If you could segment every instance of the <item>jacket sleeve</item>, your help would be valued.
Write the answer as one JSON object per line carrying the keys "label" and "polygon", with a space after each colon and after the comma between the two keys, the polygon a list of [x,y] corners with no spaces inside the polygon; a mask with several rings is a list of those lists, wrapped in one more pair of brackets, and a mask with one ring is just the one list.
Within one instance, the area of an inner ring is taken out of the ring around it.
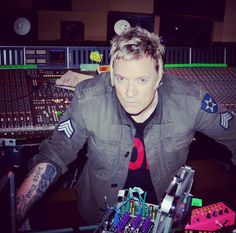
{"label": "jacket sleeve", "polygon": [[52,164],[56,166],[58,175],[64,174],[67,170],[67,165],[76,159],[79,151],[85,144],[87,139],[87,135],[82,117],[82,113],[83,109],[81,101],[79,97],[79,92],[80,91],[76,90],[73,98],[70,104],[65,112],[60,119],[59,123],[55,127],[53,134],[51,138],[46,139],[41,143],[39,153],[32,158],[30,162],[30,168],[41,162],[47,162]]}
{"label": "jacket sleeve", "polygon": [[203,88],[201,88],[199,93],[199,97],[197,101],[198,102],[197,106],[199,109],[196,119],[195,124],[195,130],[201,132],[227,147],[232,153],[232,157],[231,159],[232,163],[236,165],[236,117],[234,112],[226,109],[221,104],[216,101],[214,97]]}

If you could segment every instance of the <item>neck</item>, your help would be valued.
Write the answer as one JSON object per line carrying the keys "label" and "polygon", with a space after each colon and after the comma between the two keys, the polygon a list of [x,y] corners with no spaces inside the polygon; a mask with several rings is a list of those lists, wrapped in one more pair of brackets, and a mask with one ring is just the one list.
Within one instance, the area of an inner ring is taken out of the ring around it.
{"label": "neck", "polygon": [[154,111],[156,109],[158,102],[158,96],[157,91],[156,93],[149,105],[141,112],[139,114],[135,115],[131,115],[132,119],[136,122],[138,123],[142,123],[148,119]]}

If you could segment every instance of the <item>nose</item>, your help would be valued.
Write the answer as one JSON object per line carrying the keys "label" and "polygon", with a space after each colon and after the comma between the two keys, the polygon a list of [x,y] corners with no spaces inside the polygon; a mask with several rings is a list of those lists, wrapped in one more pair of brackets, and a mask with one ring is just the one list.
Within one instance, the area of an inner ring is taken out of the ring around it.
{"label": "nose", "polygon": [[131,98],[137,95],[137,89],[134,82],[129,81],[127,84],[126,93],[127,97]]}

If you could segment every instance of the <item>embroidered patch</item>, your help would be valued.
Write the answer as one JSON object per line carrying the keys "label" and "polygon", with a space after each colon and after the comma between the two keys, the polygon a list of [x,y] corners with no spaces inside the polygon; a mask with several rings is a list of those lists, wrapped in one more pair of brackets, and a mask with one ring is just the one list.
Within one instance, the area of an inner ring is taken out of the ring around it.
{"label": "embroidered patch", "polygon": [[74,128],[70,119],[69,119],[65,121],[60,123],[57,128],[59,130],[57,131],[64,132],[68,138],[71,138],[74,132]]}
{"label": "embroidered patch", "polygon": [[227,111],[220,114],[220,126],[227,130],[228,130],[229,126],[229,122],[233,119],[233,115],[229,112]]}
{"label": "embroidered patch", "polygon": [[206,94],[203,99],[201,105],[201,109],[209,113],[216,113],[218,110],[218,105],[214,99],[208,94]]}

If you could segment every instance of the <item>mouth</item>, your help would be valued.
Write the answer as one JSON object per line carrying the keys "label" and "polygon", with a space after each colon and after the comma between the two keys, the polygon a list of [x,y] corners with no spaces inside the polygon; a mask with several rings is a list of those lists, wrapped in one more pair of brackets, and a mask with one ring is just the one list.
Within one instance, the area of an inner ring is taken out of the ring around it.
{"label": "mouth", "polygon": [[126,102],[126,105],[132,105],[130,106],[137,105],[137,102]]}

